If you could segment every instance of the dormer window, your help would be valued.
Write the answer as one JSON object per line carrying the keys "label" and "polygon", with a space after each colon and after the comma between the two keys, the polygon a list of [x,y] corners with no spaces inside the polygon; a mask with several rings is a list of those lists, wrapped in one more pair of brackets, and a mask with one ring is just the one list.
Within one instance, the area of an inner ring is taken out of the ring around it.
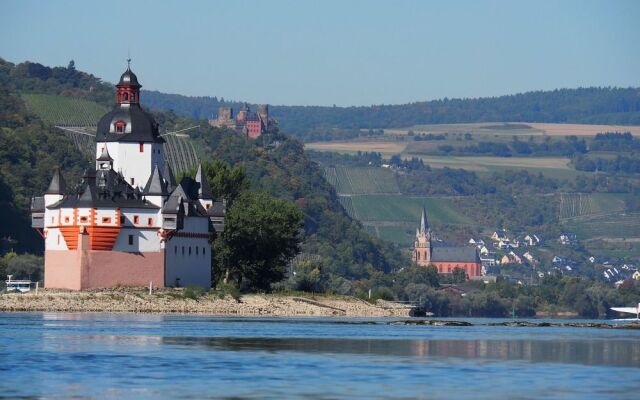
{"label": "dormer window", "polygon": [[115,129],[116,133],[123,133],[125,132],[126,124],[124,121],[118,121],[113,125],[115,125]]}

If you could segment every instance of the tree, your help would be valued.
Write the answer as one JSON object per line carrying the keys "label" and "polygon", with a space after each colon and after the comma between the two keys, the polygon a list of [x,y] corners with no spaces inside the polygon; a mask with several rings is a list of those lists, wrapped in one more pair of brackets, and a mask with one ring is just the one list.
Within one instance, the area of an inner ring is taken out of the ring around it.
{"label": "tree", "polygon": [[233,277],[240,283],[244,282],[247,288],[255,290],[270,290],[271,284],[284,279],[286,264],[300,251],[303,222],[303,215],[292,202],[274,198],[263,192],[250,192],[246,191],[239,196],[227,213],[225,220],[225,230],[215,245],[217,268],[224,272],[226,279]]}
{"label": "tree", "polygon": [[238,166],[231,168],[225,163],[219,160],[205,161],[202,165],[203,171],[207,179],[216,198],[224,198],[227,202],[227,207],[231,207],[233,203],[240,193],[248,188],[248,182],[246,178],[245,170],[242,166]]}

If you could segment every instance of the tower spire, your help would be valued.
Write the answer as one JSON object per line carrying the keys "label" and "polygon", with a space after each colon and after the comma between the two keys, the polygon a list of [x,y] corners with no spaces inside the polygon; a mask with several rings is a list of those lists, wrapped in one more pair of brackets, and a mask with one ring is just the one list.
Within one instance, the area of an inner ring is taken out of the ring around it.
{"label": "tower spire", "polygon": [[420,232],[422,233],[427,232],[428,228],[429,230],[427,218],[426,211],[425,207],[423,205],[422,212],[420,226]]}

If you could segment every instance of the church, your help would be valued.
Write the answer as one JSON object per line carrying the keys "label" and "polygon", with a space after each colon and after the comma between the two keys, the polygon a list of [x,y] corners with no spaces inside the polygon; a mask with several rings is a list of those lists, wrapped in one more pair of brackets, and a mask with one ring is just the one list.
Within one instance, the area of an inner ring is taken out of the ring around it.
{"label": "church", "polygon": [[416,231],[412,260],[419,266],[426,266],[431,265],[435,266],[440,274],[452,274],[456,267],[464,270],[468,279],[481,275],[481,262],[476,247],[464,246],[452,246],[433,240],[432,233],[428,225],[426,210],[423,208],[421,217],[420,226]]}
{"label": "church", "polygon": [[66,184],[62,171],[56,170],[44,195],[31,199],[32,226],[40,232],[45,242],[44,287],[77,290],[122,286],[169,287],[190,286],[211,287],[211,239],[224,229],[225,205],[223,201],[215,201],[209,184],[200,166],[194,179],[186,176],[177,184],[173,172],[165,160],[163,145],[166,141],[160,136],[158,122],[140,106],[140,85],[136,76],[128,66],[116,86],[116,106],[100,119],[97,126],[95,168],[86,169],[80,185],[74,190]]}

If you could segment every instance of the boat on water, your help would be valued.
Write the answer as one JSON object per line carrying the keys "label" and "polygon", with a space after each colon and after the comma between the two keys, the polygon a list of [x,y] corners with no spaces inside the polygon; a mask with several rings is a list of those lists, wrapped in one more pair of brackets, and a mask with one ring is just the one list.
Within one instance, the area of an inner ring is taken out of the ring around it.
{"label": "boat on water", "polygon": [[7,292],[18,292],[25,293],[31,291],[31,286],[32,282],[29,280],[12,280],[12,275],[8,275],[8,279],[5,281],[6,287]]}
{"label": "boat on water", "polygon": [[639,321],[640,319],[640,303],[639,303],[634,307],[611,307],[611,310],[616,311],[621,313],[636,314],[636,318],[632,318],[620,319],[618,320],[622,320],[629,321],[627,320]]}

